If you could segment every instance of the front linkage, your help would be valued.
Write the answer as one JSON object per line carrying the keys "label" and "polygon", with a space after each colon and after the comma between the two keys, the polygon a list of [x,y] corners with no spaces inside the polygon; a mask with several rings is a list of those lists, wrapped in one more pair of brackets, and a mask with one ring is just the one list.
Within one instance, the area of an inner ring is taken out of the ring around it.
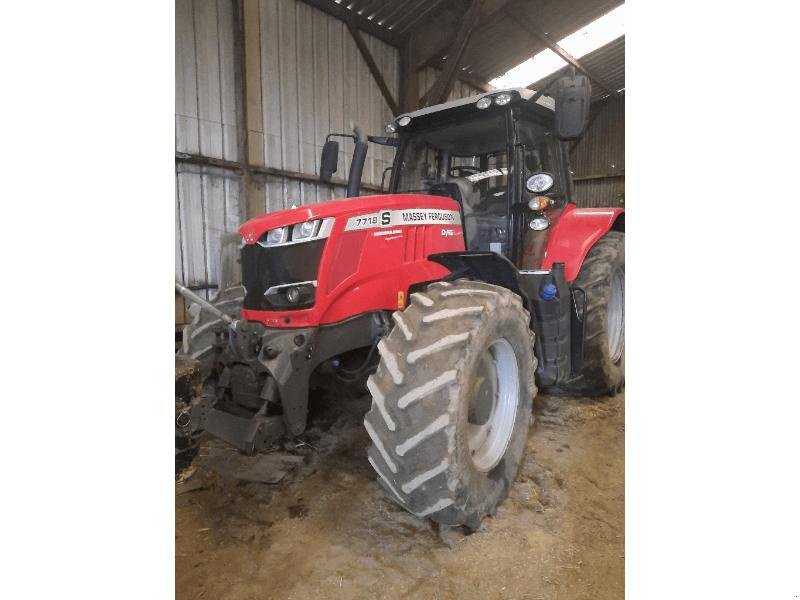
{"label": "front linkage", "polygon": [[[212,372],[203,382],[201,394],[193,400],[187,414],[178,417],[187,425],[188,432],[205,430],[248,454],[253,454],[270,446],[287,432],[292,435],[300,435],[306,428],[309,382],[311,375],[321,363],[345,352],[373,345],[390,330],[388,315],[380,310],[361,314],[336,324],[305,328],[270,328],[258,322],[228,319],[216,331]],[[219,313],[213,305],[176,283],[176,289],[205,310]]]}

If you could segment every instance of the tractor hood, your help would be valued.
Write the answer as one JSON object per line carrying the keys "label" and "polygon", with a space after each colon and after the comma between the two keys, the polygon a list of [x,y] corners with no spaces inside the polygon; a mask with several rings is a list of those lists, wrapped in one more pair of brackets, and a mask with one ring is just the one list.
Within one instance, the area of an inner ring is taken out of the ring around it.
{"label": "tractor hood", "polygon": [[412,284],[443,278],[450,272],[443,265],[427,260],[430,254],[465,250],[460,208],[455,200],[448,197],[417,194],[388,194],[338,200],[265,214],[249,221],[239,229],[245,241],[241,250],[242,282],[246,290],[242,313],[242,319],[259,322],[268,327],[311,327],[338,322],[366,313],[404,308]]}
{"label": "tractor hood", "polygon": [[[239,229],[245,244],[254,244],[267,231],[308,221],[332,217],[337,220],[341,218],[362,217],[367,220],[362,224],[354,221],[352,225],[348,222],[348,229],[363,228],[362,225],[395,226],[406,224],[415,224],[420,219],[430,222],[439,222],[446,225],[454,224],[452,211],[459,212],[459,206],[452,198],[419,194],[385,194],[330,201],[321,204],[305,205],[295,208],[267,213],[246,222]],[[391,220],[387,222],[370,222],[373,217]],[[415,211],[428,211],[423,214]],[[436,210],[445,211],[438,214]],[[460,217],[456,222],[460,224]]]}

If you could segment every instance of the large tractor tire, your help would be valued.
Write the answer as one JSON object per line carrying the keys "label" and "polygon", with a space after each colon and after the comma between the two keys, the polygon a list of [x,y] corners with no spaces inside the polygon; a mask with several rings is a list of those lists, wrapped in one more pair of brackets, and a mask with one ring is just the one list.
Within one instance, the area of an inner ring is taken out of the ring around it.
{"label": "large tractor tire", "polygon": [[[215,340],[215,330],[226,327],[225,321],[196,305],[191,305],[189,310],[193,317],[192,322],[184,327],[182,348],[176,353],[200,361],[202,370],[206,376],[212,368],[211,361],[213,357],[213,344]],[[221,290],[209,301],[218,309],[234,318],[239,318],[245,293],[242,284]]]}
{"label": "large tractor tire", "polygon": [[518,296],[506,289],[476,281],[460,280],[453,283],[439,282],[429,285],[424,292],[411,294],[409,307],[392,315],[395,325],[389,335],[379,342],[380,362],[376,373],[369,377],[367,384],[373,403],[363,422],[372,440],[367,456],[386,492],[397,504],[417,516],[452,526],[463,525],[474,532],[485,516],[494,514],[499,504],[506,498],[521,461],[532,416],[532,401],[537,391],[534,381],[536,362],[533,352],[533,334],[529,328],[529,315]]}
{"label": "large tractor tire", "polygon": [[614,395],[624,387],[625,365],[624,330],[625,254],[624,232],[611,231],[598,240],[588,254],[573,285],[585,291],[587,304],[584,315],[584,364],[578,377],[562,386],[563,391],[591,396]]}

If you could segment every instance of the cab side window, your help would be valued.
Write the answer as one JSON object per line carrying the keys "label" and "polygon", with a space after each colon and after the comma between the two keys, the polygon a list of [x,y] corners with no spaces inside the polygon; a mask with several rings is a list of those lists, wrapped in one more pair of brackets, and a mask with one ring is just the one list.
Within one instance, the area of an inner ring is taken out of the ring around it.
{"label": "cab side window", "polygon": [[522,174],[523,184],[529,175],[538,171],[545,171],[553,174],[555,183],[552,189],[545,194],[555,200],[557,205],[565,203],[569,198],[569,191],[565,182],[565,173],[566,167],[560,141],[540,126],[529,122],[519,122],[518,127],[518,141],[522,146]]}

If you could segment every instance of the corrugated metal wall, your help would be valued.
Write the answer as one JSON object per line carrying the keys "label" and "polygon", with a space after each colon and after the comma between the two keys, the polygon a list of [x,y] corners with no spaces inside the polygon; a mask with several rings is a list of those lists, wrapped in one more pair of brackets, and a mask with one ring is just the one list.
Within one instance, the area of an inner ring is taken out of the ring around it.
{"label": "corrugated metal wall", "polygon": [[[297,0],[262,0],[256,4],[258,19],[254,19],[256,3],[246,5],[245,18],[248,40],[257,37],[260,41],[260,61],[248,61],[248,131],[251,164],[313,174],[318,173],[319,156],[327,134],[331,132],[351,133],[351,123],[359,124],[367,134],[382,134],[384,125],[393,116],[345,24]],[[313,203],[344,195],[344,189],[272,177],[261,180],[259,191],[264,194],[264,210],[269,211],[287,208],[294,204]],[[398,96],[399,55],[396,49],[367,34],[362,34],[394,97]],[[391,148],[370,145],[362,182],[379,185],[383,171],[391,162]],[[347,176],[353,143],[340,139],[339,176]],[[256,68],[260,73],[261,89],[251,89],[252,72]]]}
{"label": "corrugated metal wall", "polygon": [[624,206],[625,182],[624,178],[625,162],[625,103],[623,97],[616,100],[612,99],[601,106],[597,115],[591,122],[584,136],[577,145],[571,155],[571,163],[575,182],[576,202],[580,207]]}
{"label": "corrugated metal wall", "polygon": [[[297,0],[246,0],[244,6],[247,82],[247,118],[250,164],[317,175],[321,149],[328,132],[350,132],[352,123],[360,124],[366,133],[380,134],[392,114],[345,24]],[[176,151],[206,157],[237,161],[237,107],[234,78],[234,37],[233,4],[231,0],[176,0]],[[219,246],[222,233],[236,231],[247,211],[240,199],[240,177],[236,171],[178,163],[176,169],[176,279],[189,286],[208,286],[206,297],[212,296],[219,281]],[[344,188],[256,174],[250,191],[267,212],[305,203],[314,203],[344,195]],[[396,49],[366,34],[362,33],[394,96],[398,97],[399,55]],[[392,148],[370,145],[362,181],[380,186],[383,170],[391,164]],[[348,174],[353,143],[342,139],[338,177]],[[176,306],[176,323],[187,319],[182,301]]]}
{"label": "corrugated metal wall", "polygon": [[[233,77],[233,4],[224,0],[176,0],[176,39],[175,54],[176,76],[176,98],[175,117],[176,151],[237,162],[236,99]],[[232,171],[177,163],[176,169],[175,266],[176,279],[190,286],[216,285],[219,280],[219,250],[221,237],[224,232],[236,230],[245,210],[239,199],[239,177]],[[176,304],[176,324],[188,319],[182,299],[178,297]],[[209,298],[214,292],[213,288],[197,291]]]}

